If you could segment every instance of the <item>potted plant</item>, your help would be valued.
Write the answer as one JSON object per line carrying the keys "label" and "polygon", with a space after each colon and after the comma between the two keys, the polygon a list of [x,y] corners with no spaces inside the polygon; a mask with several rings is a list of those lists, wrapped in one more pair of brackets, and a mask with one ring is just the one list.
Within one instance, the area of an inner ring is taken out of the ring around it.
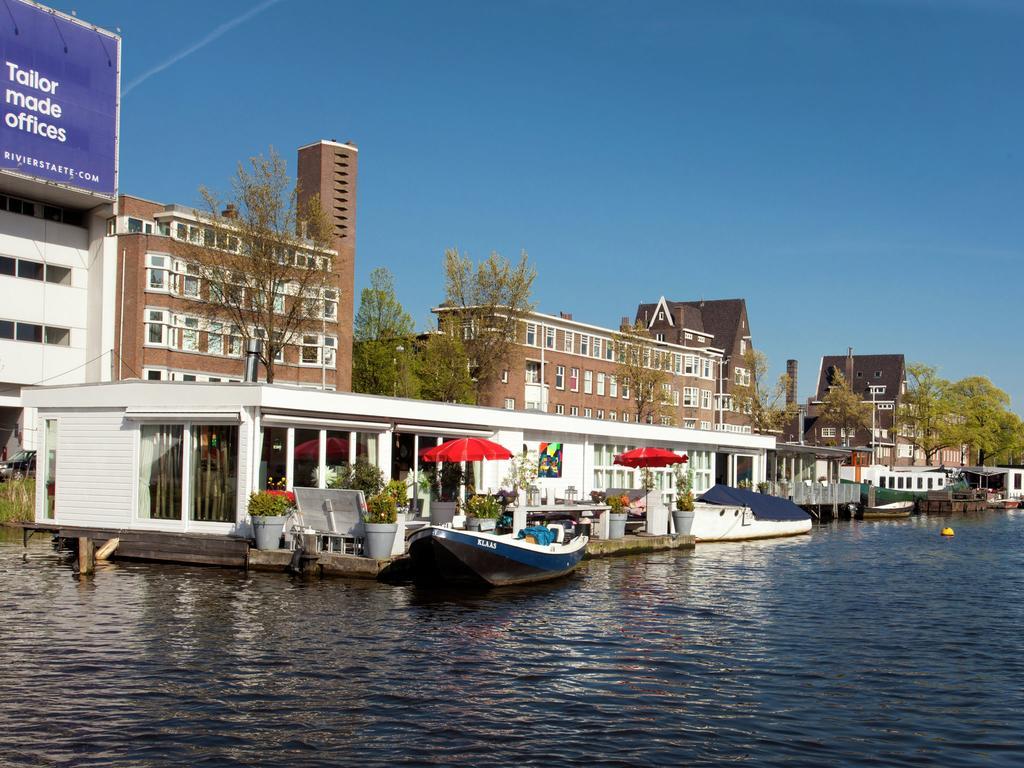
{"label": "potted plant", "polygon": [[328,487],[346,489],[361,490],[367,498],[380,493],[385,484],[383,474],[380,469],[373,465],[365,457],[359,457],[354,464],[342,467],[337,471],[332,481],[328,483]]}
{"label": "potted plant", "polygon": [[466,529],[474,531],[487,531],[494,530],[497,519],[501,513],[501,504],[497,499],[488,495],[475,495],[467,501],[467,514]]}
{"label": "potted plant", "polygon": [[430,508],[430,521],[432,525],[440,525],[451,524],[458,510],[458,499],[459,491],[463,481],[463,473],[460,465],[452,462],[446,462],[435,466],[430,472],[431,501]]}
{"label": "potted plant", "polygon": [[285,490],[271,489],[266,491],[255,492],[250,495],[248,503],[248,510],[254,530],[257,548],[263,550],[278,550],[286,521],[295,503],[294,494]]}
{"label": "potted plant", "polygon": [[621,496],[611,496],[607,497],[606,502],[610,508],[609,519],[609,539],[619,539],[625,537],[625,527],[628,516],[627,510],[629,505],[629,500],[627,496],[623,495]]}
{"label": "potted plant", "polygon": [[375,559],[383,559],[391,557],[397,527],[397,506],[393,495],[387,492],[382,492],[370,497],[367,501],[367,510],[364,516],[364,556]]}
{"label": "potted plant", "polygon": [[527,503],[527,491],[532,486],[538,475],[538,461],[536,456],[526,449],[515,455],[510,461],[508,472],[502,482],[514,492],[518,504],[523,505]]}
{"label": "potted plant", "polygon": [[695,505],[693,491],[693,471],[689,468],[684,472],[678,464],[675,471],[677,494],[672,514],[674,527],[677,535],[690,535],[693,525]]}
{"label": "potted plant", "polygon": [[408,492],[406,483],[400,480],[391,480],[385,486],[382,493],[389,495],[394,499],[396,504],[397,514],[401,516],[407,514],[409,509]]}

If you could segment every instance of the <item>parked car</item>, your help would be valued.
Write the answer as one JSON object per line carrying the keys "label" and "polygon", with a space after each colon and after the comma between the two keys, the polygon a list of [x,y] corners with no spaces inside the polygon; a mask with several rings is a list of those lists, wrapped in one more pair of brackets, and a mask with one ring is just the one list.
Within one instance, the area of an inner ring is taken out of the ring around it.
{"label": "parked car", "polygon": [[0,481],[25,477],[34,477],[36,469],[36,451],[32,450],[22,450],[6,461],[0,463]]}

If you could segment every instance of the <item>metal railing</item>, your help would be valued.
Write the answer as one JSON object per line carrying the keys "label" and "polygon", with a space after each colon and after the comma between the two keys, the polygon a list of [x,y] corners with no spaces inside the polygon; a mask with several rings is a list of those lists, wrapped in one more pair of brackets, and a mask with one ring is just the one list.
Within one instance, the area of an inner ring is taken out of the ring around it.
{"label": "metal railing", "polygon": [[861,489],[859,484],[849,483],[841,483],[799,482],[793,483],[775,482],[769,484],[769,494],[789,499],[798,505],[829,505],[858,504],[861,500]]}

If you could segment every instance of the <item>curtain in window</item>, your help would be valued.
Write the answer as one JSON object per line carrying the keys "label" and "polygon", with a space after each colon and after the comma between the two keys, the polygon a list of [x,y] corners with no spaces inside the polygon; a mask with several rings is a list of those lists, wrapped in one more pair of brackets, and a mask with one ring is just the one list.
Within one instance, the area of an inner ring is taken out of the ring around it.
{"label": "curtain in window", "polygon": [[182,453],[183,425],[141,425],[140,433],[139,518],[175,520],[181,519],[183,458]]}
{"label": "curtain in window", "polygon": [[206,425],[193,425],[191,429],[191,469],[190,480],[192,501],[191,508],[191,519],[197,521],[222,522],[234,522],[236,517],[237,486],[238,426]]}

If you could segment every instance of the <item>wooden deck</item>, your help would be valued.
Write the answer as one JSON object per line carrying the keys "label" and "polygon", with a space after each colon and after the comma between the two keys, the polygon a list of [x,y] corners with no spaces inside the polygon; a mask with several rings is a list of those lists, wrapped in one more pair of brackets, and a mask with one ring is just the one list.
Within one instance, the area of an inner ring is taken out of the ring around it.
{"label": "wooden deck", "polygon": [[224,535],[193,533],[173,533],[153,531],[75,527],[44,524],[27,524],[22,526],[26,536],[38,531],[54,533],[62,543],[71,543],[83,538],[91,540],[98,547],[110,539],[119,538],[119,544],[111,559],[136,560],[242,568],[247,568],[250,542],[245,538]]}

